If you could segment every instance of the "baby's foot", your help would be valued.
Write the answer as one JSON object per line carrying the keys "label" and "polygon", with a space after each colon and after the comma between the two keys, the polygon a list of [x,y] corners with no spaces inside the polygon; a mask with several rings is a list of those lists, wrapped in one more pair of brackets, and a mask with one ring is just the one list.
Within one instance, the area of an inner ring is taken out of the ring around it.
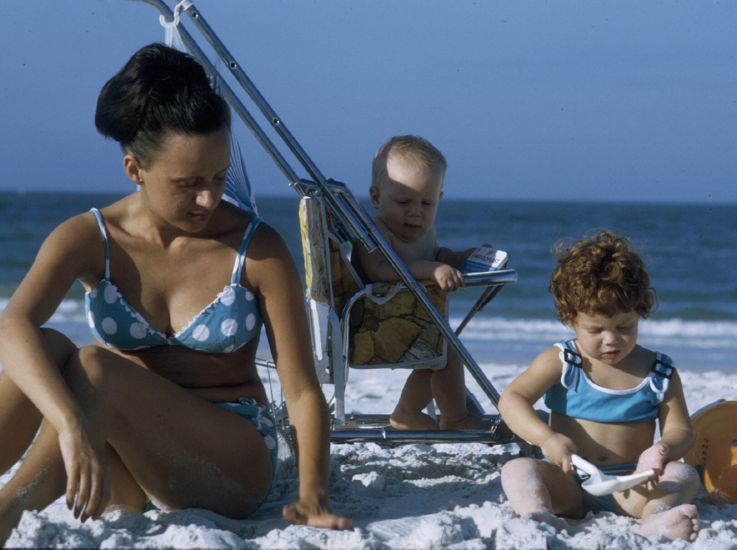
{"label": "baby's foot", "polygon": [[672,540],[681,539],[692,541],[696,539],[699,528],[698,512],[695,506],[691,504],[683,504],[664,511],[652,514],[642,520],[640,526],[639,533],[644,536],[663,535]]}
{"label": "baby's foot", "polygon": [[438,429],[436,422],[427,414],[421,412],[409,411],[401,411],[395,410],[390,417],[389,422],[393,429],[405,431],[433,431]]}
{"label": "baby's foot", "polygon": [[480,416],[469,414],[457,419],[450,419],[446,422],[442,414],[440,418],[440,430],[486,430],[490,429],[491,425],[483,420]]}
{"label": "baby's foot", "polygon": [[521,516],[522,519],[535,521],[547,524],[553,527],[557,531],[561,531],[568,528],[567,522],[562,518],[557,516],[548,510],[542,509],[529,512]]}

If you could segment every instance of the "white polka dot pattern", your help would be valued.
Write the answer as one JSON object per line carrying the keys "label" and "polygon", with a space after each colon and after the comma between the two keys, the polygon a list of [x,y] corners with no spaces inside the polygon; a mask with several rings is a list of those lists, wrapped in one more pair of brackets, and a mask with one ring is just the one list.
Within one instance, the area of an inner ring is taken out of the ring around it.
{"label": "white polka dot pattern", "polygon": [[147,332],[146,327],[143,323],[139,322],[135,322],[131,324],[129,331],[131,336],[136,339],[142,339],[146,336]]}
{"label": "white polka dot pattern", "polygon": [[236,334],[238,327],[237,322],[233,319],[225,319],[220,326],[221,333],[226,337],[230,337]]}
{"label": "white polka dot pattern", "polygon": [[101,325],[102,330],[109,335],[114,335],[117,331],[117,324],[114,319],[110,318],[111,317],[107,317],[102,320]]}
{"label": "white polka dot pattern", "polygon": [[122,350],[135,349],[170,344],[175,344],[207,352],[229,353],[241,347],[254,337],[260,326],[258,303],[253,293],[241,285],[233,284],[226,286],[214,301],[202,310],[199,316],[189,323],[188,328],[178,332],[175,336],[169,337],[153,328],[124,298],[113,283],[105,278],[97,287],[88,292],[85,301],[87,309],[87,321],[94,334],[105,344]]}
{"label": "white polka dot pattern", "polygon": [[107,304],[111,304],[115,303],[118,297],[118,292],[116,288],[112,285],[107,285],[104,290],[104,299]]}
{"label": "white polka dot pattern", "polygon": [[193,333],[192,331],[192,336],[196,341],[201,342],[205,341],[209,338],[210,332],[207,326],[202,323],[194,328]]}
{"label": "white polka dot pattern", "polygon": [[246,329],[249,331],[253,330],[254,327],[256,323],[256,317],[254,313],[249,313],[246,319]]}
{"label": "white polka dot pattern", "polygon": [[220,297],[220,302],[225,305],[229,306],[233,304],[236,298],[235,292],[233,288],[229,286],[223,292]]}

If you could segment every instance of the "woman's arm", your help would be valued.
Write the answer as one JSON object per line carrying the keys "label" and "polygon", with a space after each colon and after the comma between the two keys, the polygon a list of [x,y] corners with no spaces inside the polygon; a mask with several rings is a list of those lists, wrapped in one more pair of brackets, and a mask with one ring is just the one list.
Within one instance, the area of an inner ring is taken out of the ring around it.
{"label": "woman's arm", "polygon": [[7,374],[21,390],[39,409],[45,418],[57,429],[79,421],[81,414],[72,395],[62,377],[58,366],[53,364],[44,346],[40,328],[54,312],[77,277],[83,273],[89,263],[90,250],[102,252],[101,241],[94,248],[84,236],[89,234],[89,223],[79,216],[67,221],[55,229],[43,243],[31,268],[12,296],[0,319],[0,358]]}
{"label": "woman's arm", "polygon": [[351,527],[351,521],[330,513],[328,499],[329,435],[328,409],[316,376],[305,311],[302,286],[297,270],[286,246],[280,236],[270,227],[261,225],[248,254],[246,276],[260,296],[260,306],[271,348],[286,401],[291,425],[296,437],[298,453],[299,493],[297,502],[285,508],[284,515],[288,520],[313,526],[343,529]]}
{"label": "woman's arm", "polygon": [[[53,313],[76,278],[90,272],[90,267],[102,256],[102,245],[91,217],[82,215],[68,220],[52,232],[43,244],[31,268],[14,293],[0,320],[0,361],[4,366],[6,374],[33,403],[59,434],[59,442],[67,475],[67,505],[71,508],[74,502],[76,516],[83,514],[97,515],[101,510],[85,508],[88,503],[99,501],[98,491],[104,490],[104,471],[102,450],[93,448],[87,437],[85,417],[74,396],[64,380],[60,370],[61,366],[54,363],[46,348],[40,327]],[[86,496],[80,496],[82,490]]]}

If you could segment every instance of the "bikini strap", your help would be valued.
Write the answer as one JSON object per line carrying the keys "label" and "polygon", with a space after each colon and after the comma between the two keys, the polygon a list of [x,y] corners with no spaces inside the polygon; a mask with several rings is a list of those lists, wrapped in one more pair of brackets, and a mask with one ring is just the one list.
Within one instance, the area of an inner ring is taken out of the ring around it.
{"label": "bikini strap", "polygon": [[675,370],[672,359],[668,356],[664,354],[660,353],[656,353],[656,358],[651,368],[652,372],[659,376],[670,380]]}
{"label": "bikini strap", "polygon": [[582,368],[582,356],[576,351],[572,339],[554,344],[560,349],[559,358],[562,366],[562,370],[560,382],[564,388],[577,390]]}
{"label": "bikini strap", "polygon": [[660,353],[656,353],[656,358],[651,368],[651,372],[649,378],[649,383],[651,388],[658,398],[658,402],[662,401],[668,389],[670,380],[675,370],[672,359],[667,355]]}
{"label": "bikini strap", "polygon": [[105,278],[109,280],[110,274],[109,246],[107,233],[106,231],[104,219],[99,209],[93,207],[90,210],[94,215],[96,219],[103,241],[105,261]]}
{"label": "bikini strap", "polygon": [[241,279],[242,272],[245,262],[246,253],[255,232],[261,221],[259,217],[254,217],[251,221],[246,229],[238,251],[231,279],[231,284],[238,284]]}

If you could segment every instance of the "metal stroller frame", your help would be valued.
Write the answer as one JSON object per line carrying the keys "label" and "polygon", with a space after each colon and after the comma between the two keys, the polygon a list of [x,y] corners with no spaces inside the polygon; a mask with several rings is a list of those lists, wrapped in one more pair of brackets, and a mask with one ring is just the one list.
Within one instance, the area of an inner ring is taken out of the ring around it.
{"label": "metal stroller frame", "polygon": [[[416,281],[372,221],[353,200],[347,199],[345,194],[335,191],[345,187],[342,183],[326,178],[300,145],[207,22],[192,0],[183,0],[172,9],[162,0],[135,0],[155,7],[167,22],[173,21],[183,13],[187,14],[248,96],[309,176],[310,180],[300,178],[222,76],[185,27],[181,24],[178,29],[183,42],[190,52],[218,82],[221,93],[273,160],[300,197],[310,196],[319,198],[344,231],[370,251],[379,250],[396,271],[401,280],[423,306],[488,398],[496,408],[500,395],[453,330],[446,319],[431,302],[423,286]],[[500,414],[487,416],[492,422],[492,429],[473,431],[445,431],[429,432],[388,430],[378,424],[376,415],[353,415],[349,423],[336,423],[334,416],[330,439],[335,442],[370,441],[390,443],[421,442],[472,441],[490,443],[504,443],[517,440],[502,424]],[[458,334],[473,315],[479,311],[508,283],[517,282],[517,272],[511,269],[504,269],[481,276],[465,277],[465,286],[486,286],[485,290],[459,327]],[[467,391],[470,406],[475,408],[477,413],[484,414],[474,397]],[[259,365],[274,367],[273,363],[260,360]]]}

